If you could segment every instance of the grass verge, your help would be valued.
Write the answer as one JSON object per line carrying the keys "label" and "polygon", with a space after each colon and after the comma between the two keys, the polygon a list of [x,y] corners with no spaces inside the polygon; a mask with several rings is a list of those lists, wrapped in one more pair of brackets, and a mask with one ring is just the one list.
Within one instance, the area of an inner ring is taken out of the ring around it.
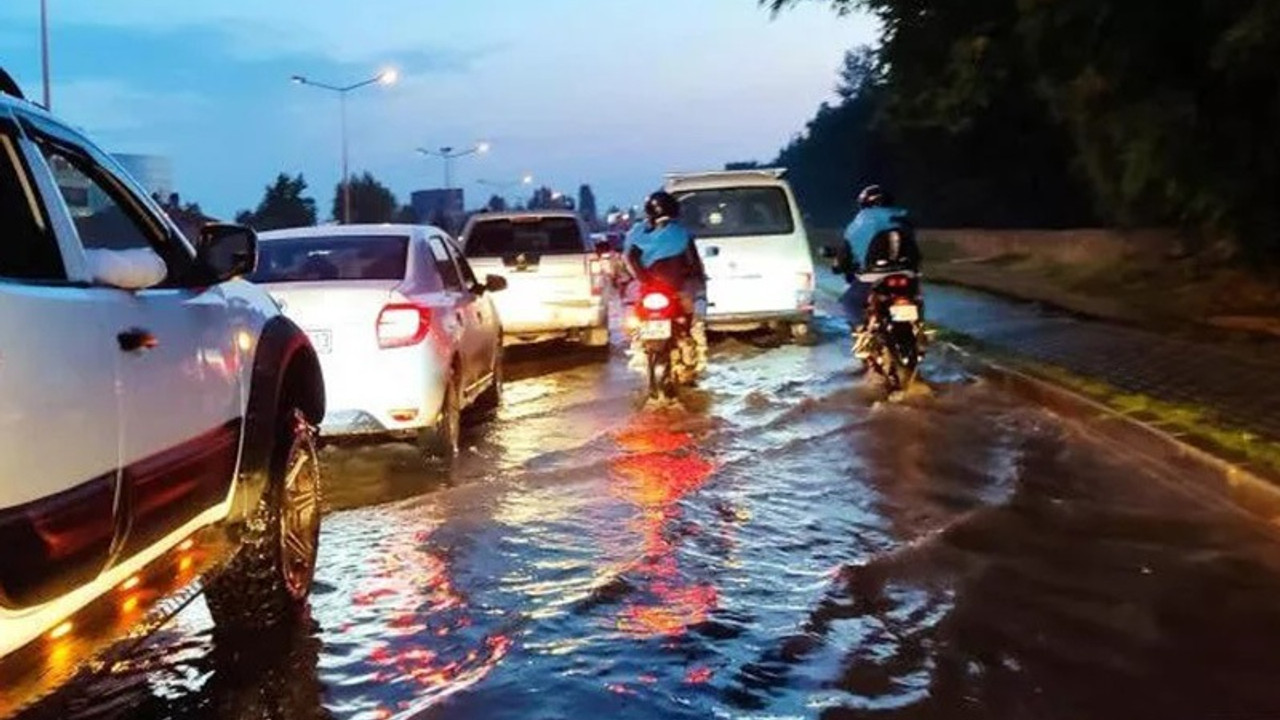
{"label": "grass verge", "polygon": [[936,328],[938,340],[957,345],[1032,376],[1072,390],[1123,415],[1159,428],[1219,456],[1260,467],[1273,477],[1280,477],[1280,444],[1224,421],[1220,414],[1212,408],[1166,402],[1146,395],[1125,391],[1095,379],[1079,375],[1056,366],[1029,361],[1019,356],[1002,351],[966,334],[945,328]]}

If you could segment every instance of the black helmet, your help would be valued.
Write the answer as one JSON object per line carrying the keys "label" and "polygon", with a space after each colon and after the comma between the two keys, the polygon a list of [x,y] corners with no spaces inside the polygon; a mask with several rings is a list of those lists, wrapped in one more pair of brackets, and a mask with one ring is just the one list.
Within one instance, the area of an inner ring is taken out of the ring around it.
{"label": "black helmet", "polygon": [[858,203],[861,208],[878,207],[888,206],[893,204],[893,199],[890,193],[879,185],[869,185],[861,191],[858,197]]}
{"label": "black helmet", "polygon": [[652,223],[662,218],[673,219],[679,218],[681,206],[678,200],[671,194],[665,191],[657,191],[647,198],[644,209],[647,217]]}

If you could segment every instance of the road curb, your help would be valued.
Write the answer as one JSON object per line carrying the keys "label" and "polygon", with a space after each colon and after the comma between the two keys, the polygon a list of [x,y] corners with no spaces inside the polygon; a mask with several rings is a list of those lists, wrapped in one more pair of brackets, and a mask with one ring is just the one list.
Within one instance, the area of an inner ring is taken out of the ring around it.
{"label": "road curb", "polygon": [[1189,476],[1198,489],[1203,490],[1273,524],[1280,525],[1280,479],[1221,457],[1150,424],[1126,415],[1080,393],[950,342],[938,343],[972,370],[998,387],[1044,407],[1051,412],[1074,422],[1106,443],[1168,468],[1178,468],[1179,474]]}

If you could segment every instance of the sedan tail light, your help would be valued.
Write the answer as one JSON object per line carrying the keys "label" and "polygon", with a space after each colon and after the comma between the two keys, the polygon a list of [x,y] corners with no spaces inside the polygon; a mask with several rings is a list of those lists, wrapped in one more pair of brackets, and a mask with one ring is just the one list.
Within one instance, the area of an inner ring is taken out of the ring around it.
{"label": "sedan tail light", "polygon": [[379,348],[386,349],[409,347],[421,343],[428,335],[431,323],[431,310],[427,308],[411,304],[389,304],[382,309],[377,319],[376,328]]}

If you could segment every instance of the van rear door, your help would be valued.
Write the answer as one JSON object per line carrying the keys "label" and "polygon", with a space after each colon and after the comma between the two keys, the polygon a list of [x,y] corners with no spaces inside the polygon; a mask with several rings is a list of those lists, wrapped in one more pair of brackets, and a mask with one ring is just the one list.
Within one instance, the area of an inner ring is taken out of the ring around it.
{"label": "van rear door", "polygon": [[682,219],[694,235],[709,276],[708,290],[709,316],[752,315],[793,315],[811,302],[813,271],[806,235],[798,219],[794,204],[784,186],[771,184],[676,191],[682,205]]}

